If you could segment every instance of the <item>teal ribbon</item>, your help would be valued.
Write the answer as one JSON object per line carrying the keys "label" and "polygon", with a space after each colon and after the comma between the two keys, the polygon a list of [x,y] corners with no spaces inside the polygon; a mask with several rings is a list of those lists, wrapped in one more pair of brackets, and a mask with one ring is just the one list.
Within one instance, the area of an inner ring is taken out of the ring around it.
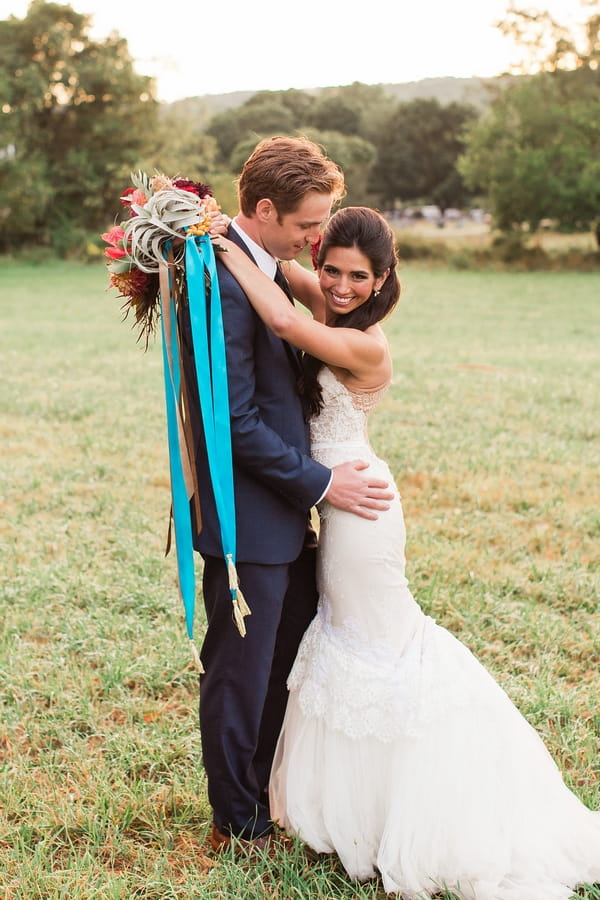
{"label": "teal ribbon", "polygon": [[[185,256],[190,320],[201,412],[212,484],[219,520],[223,549],[235,559],[236,547],[235,518],[228,392],[225,347],[220,294],[212,245],[209,238],[205,236],[186,240]],[[205,268],[210,279],[210,297],[207,298]]]}
{"label": "teal ribbon", "polygon": [[[187,238],[185,248],[185,267],[194,360],[209,469],[219,523],[224,556],[227,566],[234,618],[241,635],[245,634],[244,616],[250,613],[240,589],[236,569],[236,519],[226,357],[221,302],[214,252],[210,238],[206,236]],[[169,336],[162,314],[163,355],[174,526],[180,591],[185,611],[187,632],[197,657],[193,641],[195,597],[194,559],[189,491],[185,481],[182,459],[182,436],[178,411],[181,378],[176,328]],[[161,305],[167,303],[171,322],[175,322],[175,301],[170,289],[168,299],[161,297]]]}
{"label": "teal ribbon", "polygon": [[224,556],[227,568],[235,622],[242,637],[246,633],[244,617],[250,613],[240,589],[236,568],[236,521],[226,354],[220,293],[213,247],[209,235],[186,239],[185,258],[191,329],[196,373],[209,468],[219,523]]}
{"label": "teal ribbon", "polygon": [[193,630],[195,607],[195,579],[194,556],[188,489],[184,474],[178,409],[181,383],[181,375],[177,337],[175,301],[169,272],[168,279],[168,291],[160,290],[163,365],[172,504],[178,572],[179,589],[184,607],[187,633],[191,643],[193,656],[198,669],[203,670],[193,640]]}

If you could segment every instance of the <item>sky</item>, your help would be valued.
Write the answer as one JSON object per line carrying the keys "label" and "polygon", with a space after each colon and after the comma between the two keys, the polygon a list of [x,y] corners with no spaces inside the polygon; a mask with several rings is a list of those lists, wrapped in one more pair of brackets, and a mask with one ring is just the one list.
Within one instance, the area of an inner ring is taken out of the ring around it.
{"label": "sky", "polygon": [[[114,30],[126,38],[138,72],[156,78],[158,99],[169,102],[186,97],[243,91],[305,89],[352,84],[405,83],[432,77],[486,77],[501,74],[516,57],[514,45],[494,25],[504,17],[510,0],[368,0],[363,5],[346,0],[318,0],[310,5],[279,0],[211,0],[202,4],[195,0],[169,0],[161,5],[145,0],[63,0],[73,8],[92,17],[90,35],[98,41]],[[583,21],[590,16],[578,0],[517,1],[517,7],[550,12],[562,25]],[[0,0],[0,19],[25,16],[30,0]]]}

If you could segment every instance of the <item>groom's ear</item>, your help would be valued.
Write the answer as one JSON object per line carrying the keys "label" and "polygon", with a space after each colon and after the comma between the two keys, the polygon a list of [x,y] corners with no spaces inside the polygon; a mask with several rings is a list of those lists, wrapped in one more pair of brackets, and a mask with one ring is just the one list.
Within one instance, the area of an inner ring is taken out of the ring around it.
{"label": "groom's ear", "polygon": [[262,223],[266,223],[276,217],[276,210],[272,201],[268,198],[264,198],[259,200],[256,206],[256,218]]}

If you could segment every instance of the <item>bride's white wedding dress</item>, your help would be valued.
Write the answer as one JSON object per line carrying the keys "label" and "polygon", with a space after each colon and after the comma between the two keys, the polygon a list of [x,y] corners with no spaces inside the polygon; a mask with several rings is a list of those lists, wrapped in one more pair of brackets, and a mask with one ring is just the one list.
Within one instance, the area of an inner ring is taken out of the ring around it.
{"label": "bride's white wedding dress", "polygon": [[[590,811],[569,791],[541,739],[469,650],[422,612],[409,591],[405,575],[405,530],[400,500],[397,496],[391,508],[373,523],[322,503],[319,571],[320,607],[302,642],[289,681],[290,697],[272,771],[270,793],[272,817],[318,852],[336,852],[349,875],[362,880],[380,873],[385,890],[408,898],[427,897],[445,885],[460,897],[481,900],[567,900],[576,884],[600,881],[600,813]],[[380,398],[378,394],[349,392],[326,367],[320,374],[326,408],[311,424],[313,456],[328,466],[360,457],[370,462],[374,474],[393,482],[389,468],[370,449],[366,428],[368,412]]]}

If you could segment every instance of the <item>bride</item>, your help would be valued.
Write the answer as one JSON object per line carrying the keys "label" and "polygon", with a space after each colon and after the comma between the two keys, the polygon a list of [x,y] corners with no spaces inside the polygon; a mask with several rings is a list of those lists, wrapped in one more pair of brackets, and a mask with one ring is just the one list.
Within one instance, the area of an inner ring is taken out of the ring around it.
{"label": "bride", "polygon": [[[405,527],[398,493],[390,508],[375,521],[359,518],[321,501],[318,576],[320,608],[303,639],[288,683],[290,695],[270,779],[271,818],[319,852],[336,852],[349,875],[363,881],[380,873],[385,891],[413,900],[448,890],[464,900],[568,900],[577,884],[600,881],[600,813],[587,809],[568,789],[541,739],[469,650],[419,609],[405,578]],[[305,351],[304,393],[311,416],[311,453],[329,468],[348,459],[364,458],[378,477],[394,482],[389,468],[372,450],[367,435],[367,417],[390,384],[393,364],[381,323],[400,297],[393,232],[380,214],[365,208],[343,208],[331,217],[316,255],[318,279],[294,262],[286,270],[294,294],[311,309],[312,318],[294,307],[284,295],[234,244],[218,236],[226,251],[218,256],[242,285],[256,311],[275,334]]]}

